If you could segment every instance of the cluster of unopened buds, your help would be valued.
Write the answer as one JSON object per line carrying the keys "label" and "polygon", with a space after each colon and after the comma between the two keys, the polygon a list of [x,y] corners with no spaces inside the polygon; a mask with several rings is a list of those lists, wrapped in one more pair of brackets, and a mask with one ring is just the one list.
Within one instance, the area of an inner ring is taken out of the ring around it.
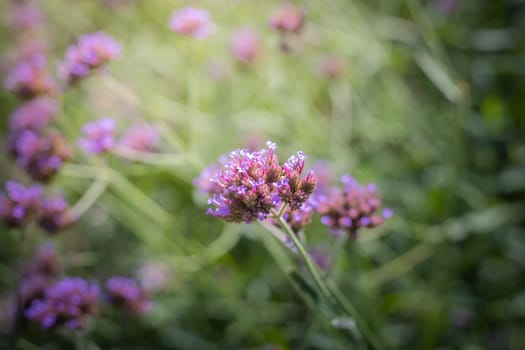
{"label": "cluster of unopened buds", "polygon": [[386,219],[390,218],[393,214],[393,210],[386,208],[379,212],[382,203],[375,184],[360,185],[353,177],[346,175],[341,178],[343,189],[333,188],[326,193],[318,195],[316,199],[316,209],[321,217],[321,223],[326,226],[335,234],[348,234],[354,238],[357,233],[358,229],[376,227],[382,225]]}
{"label": "cluster of unopened buds", "polygon": [[271,212],[286,204],[293,210],[299,209],[309,196],[314,191],[317,180],[311,170],[303,177],[305,157],[302,152],[298,152],[297,156],[292,156],[281,166],[275,153],[276,145],[271,142],[267,142],[268,148],[253,152],[243,149],[233,151],[229,154],[228,159],[209,181],[211,182],[210,188],[214,188],[217,192],[212,194],[208,202],[211,206],[207,212],[228,222],[242,222],[249,223],[255,220],[265,220]]}
{"label": "cluster of unopened buds", "polygon": [[87,153],[94,154],[101,154],[106,152],[115,151],[123,155],[127,151],[152,152],[156,150],[159,142],[159,133],[153,126],[146,124],[139,124],[131,126],[120,139],[121,140],[117,142],[115,134],[116,123],[114,119],[108,117],[104,117],[85,124],[82,129],[82,136],[78,141],[78,146]]}
{"label": "cluster of unopened buds", "polygon": [[138,315],[150,310],[151,302],[141,285],[131,278],[116,276],[109,278],[106,282],[106,293],[101,292],[98,283],[88,281],[82,278],[74,277],[56,278],[63,272],[61,263],[53,245],[45,242],[37,251],[33,259],[29,262],[24,270],[20,287],[18,293],[18,298],[21,309],[17,313],[18,322],[28,320],[37,323],[43,328],[48,329],[58,327],[62,325],[74,330],[83,328],[88,317],[97,315],[101,300],[105,300],[115,307],[125,307],[134,315]]}
{"label": "cluster of unopened buds", "polygon": [[34,218],[46,232],[52,234],[69,227],[76,219],[75,214],[70,211],[67,201],[62,197],[58,197],[42,198],[43,192],[43,188],[39,185],[34,185],[27,187],[15,181],[11,180],[5,183],[5,193],[0,193],[0,219],[12,227],[22,227],[26,225]]}

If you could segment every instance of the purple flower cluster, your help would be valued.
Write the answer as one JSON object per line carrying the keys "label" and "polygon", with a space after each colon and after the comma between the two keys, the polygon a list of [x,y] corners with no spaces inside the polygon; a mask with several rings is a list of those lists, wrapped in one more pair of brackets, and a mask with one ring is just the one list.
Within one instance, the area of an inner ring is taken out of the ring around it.
{"label": "purple flower cluster", "polygon": [[24,270],[23,277],[19,290],[19,299],[23,307],[20,311],[24,310],[30,306],[34,300],[44,298],[46,289],[52,285],[54,279],[60,274],[62,267],[53,245],[49,243],[45,243],[40,246],[32,260],[28,264]]}
{"label": "purple flower cluster", "polygon": [[271,27],[276,30],[282,33],[298,33],[302,28],[304,24],[305,18],[304,12],[300,9],[289,3],[282,6],[273,12],[270,16],[268,22]]}
{"label": "purple flower cluster", "polygon": [[10,71],[4,81],[4,87],[8,90],[14,93],[19,97],[23,99],[29,99],[39,95],[56,93],[57,87],[53,79],[46,69],[46,59],[44,55],[40,54],[36,54],[19,63],[19,64]]}
{"label": "purple flower cluster", "polygon": [[393,214],[392,209],[384,209],[380,215],[376,213],[381,206],[381,199],[377,192],[376,184],[361,185],[349,175],[345,175],[340,179],[343,184],[343,189],[334,189],[327,194],[317,196],[316,210],[321,216],[321,223],[327,226],[336,234],[348,233],[354,238],[359,228],[368,227],[368,228],[382,225],[386,219],[390,218]]}
{"label": "purple flower cluster", "polygon": [[62,78],[69,83],[73,83],[87,76],[93,71],[104,67],[108,62],[117,58],[120,54],[120,46],[112,37],[102,32],[94,32],[96,33],[85,34],[79,37],[76,44],[69,47],[66,51],[65,58],[59,70]]}
{"label": "purple flower cluster", "polygon": [[302,204],[302,205],[299,209],[295,211],[291,211],[289,207],[284,213],[283,217],[291,228],[293,232],[297,233],[301,231],[309,224],[314,213],[314,207],[308,202]]}
{"label": "purple flower cluster", "polygon": [[159,142],[159,135],[158,130],[153,127],[147,124],[138,124],[140,125],[135,125],[129,128],[125,135],[121,138],[120,143],[121,146],[130,149],[138,151],[146,152],[150,152],[155,150]]}
{"label": "purple flower cluster", "polygon": [[37,213],[42,194],[42,187],[37,185],[27,187],[15,181],[10,180],[5,183],[6,194],[0,194],[0,219],[4,220],[9,226],[23,226],[28,222],[29,218]]}
{"label": "purple flower cluster", "polygon": [[213,193],[208,203],[214,207],[208,209],[207,213],[223,219],[228,222],[238,223],[242,222],[249,223],[255,220],[265,220],[272,210],[282,204],[288,205],[292,211],[300,208],[314,190],[317,180],[311,171],[302,179],[305,157],[302,152],[298,152],[297,156],[292,156],[281,166],[275,153],[276,145],[271,142],[267,142],[268,149],[252,152],[245,149],[231,151],[228,160],[210,181],[221,188],[220,193]]}
{"label": "purple flower cluster", "polygon": [[56,197],[43,199],[41,213],[39,221],[39,225],[49,234],[53,234],[70,226],[77,219],[69,210],[68,202],[61,195]]}
{"label": "purple flower cluster", "polygon": [[17,31],[36,28],[45,23],[45,17],[38,7],[31,3],[25,2],[16,2],[13,6],[10,12],[9,23],[11,28],[15,31]]}
{"label": "purple flower cluster", "polygon": [[61,166],[64,161],[71,159],[72,155],[72,151],[69,145],[61,135],[56,133],[48,134],[40,134],[29,129],[25,129],[22,131],[12,132],[8,139],[8,147],[11,153],[15,158],[18,164],[36,181],[46,182],[54,176]]}
{"label": "purple flower cluster", "polygon": [[248,29],[240,29],[233,37],[230,46],[231,53],[235,59],[242,63],[252,64],[257,60],[261,53],[262,49],[262,45],[261,40],[258,34],[252,30]]}
{"label": "purple flower cluster", "polygon": [[180,9],[173,12],[169,25],[170,29],[179,34],[185,36],[190,36],[199,39],[207,38],[214,30],[215,26],[210,19],[209,12],[203,9],[191,7],[186,7],[181,9]]}
{"label": "purple flower cluster", "polygon": [[34,300],[31,305],[25,312],[25,316],[29,319],[40,324],[43,328],[48,329],[62,325],[66,325],[69,329],[80,329],[84,326],[86,316],[91,315],[96,315],[98,311],[98,306],[99,288],[97,284],[90,283],[81,278],[65,278],[52,286],[46,289],[44,298]]}
{"label": "purple flower cluster", "polygon": [[9,124],[11,131],[18,131],[26,129],[37,131],[44,129],[51,121],[57,111],[58,107],[56,100],[44,97],[38,97],[22,104],[11,114]]}
{"label": "purple flower cluster", "polygon": [[127,308],[131,313],[136,315],[141,314],[148,310],[151,306],[151,302],[147,297],[146,293],[143,288],[140,287],[136,281],[130,278],[119,276],[115,276],[107,280],[106,285],[109,295],[109,300],[113,305]]}
{"label": "purple flower cluster", "polygon": [[198,177],[193,180],[193,185],[200,189],[200,193],[211,195],[215,194],[219,194],[222,190],[222,186],[212,180],[217,173],[221,170],[217,164],[212,164],[207,167],[200,173]]}
{"label": "purple flower cluster", "polygon": [[27,187],[15,181],[11,180],[5,183],[6,193],[0,193],[0,219],[6,222],[9,226],[18,227],[25,226],[31,218],[37,220],[40,226],[50,234],[66,228],[74,222],[76,218],[70,213],[66,200],[62,197],[46,198],[42,198],[42,187],[38,185]]}
{"label": "purple flower cluster", "polygon": [[114,132],[115,126],[115,122],[113,119],[105,117],[86,124],[83,126],[82,131],[84,137],[78,141],[78,146],[86,152],[88,153],[101,154],[113,148],[115,144]]}

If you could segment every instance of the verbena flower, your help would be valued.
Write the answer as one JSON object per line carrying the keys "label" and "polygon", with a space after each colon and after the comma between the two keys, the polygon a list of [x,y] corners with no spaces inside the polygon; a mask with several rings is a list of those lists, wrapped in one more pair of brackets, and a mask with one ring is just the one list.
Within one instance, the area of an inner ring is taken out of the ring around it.
{"label": "verbena flower", "polygon": [[97,284],[90,283],[81,278],[73,278],[67,277],[46,289],[44,298],[34,300],[26,311],[25,316],[29,319],[40,324],[43,328],[48,329],[64,325],[71,329],[80,329],[84,327],[86,315],[96,315],[98,311],[99,288]]}
{"label": "verbena flower", "polygon": [[40,206],[40,202],[42,194],[42,187],[38,185],[35,185],[27,187],[15,181],[11,180],[5,183],[6,193],[0,194],[0,219],[5,221],[9,226],[21,226],[25,225],[31,216],[38,212]]}
{"label": "verbena flower", "polygon": [[57,101],[53,99],[44,97],[39,97],[24,103],[17,108],[11,115],[9,125],[11,130],[19,130],[28,129],[38,131],[47,126],[57,111],[58,107]]}
{"label": "verbena flower", "polygon": [[219,165],[215,164],[212,164],[207,167],[200,173],[198,177],[193,180],[193,185],[197,187],[201,193],[211,195],[218,194],[222,191],[222,187],[217,183],[213,181],[214,176],[217,174],[220,169]]}
{"label": "verbena flower", "polygon": [[38,95],[55,93],[57,89],[54,80],[48,72],[46,66],[46,58],[41,54],[37,54],[20,62],[15,68],[10,71],[4,81],[4,87],[8,90],[14,93],[23,99],[29,99]]}
{"label": "verbena flower", "polygon": [[261,53],[262,49],[262,43],[260,38],[258,34],[252,30],[248,29],[241,29],[235,33],[233,37],[231,42],[230,47],[231,52],[235,59],[239,61],[239,62],[251,64],[255,62],[259,57]]}
{"label": "verbena flower", "polygon": [[41,215],[38,223],[48,234],[53,234],[70,226],[77,219],[69,211],[69,205],[65,198],[58,196],[57,197],[45,198],[42,203]]}
{"label": "verbena flower", "polygon": [[18,31],[26,29],[30,29],[38,27],[45,23],[45,17],[44,15],[35,4],[28,2],[16,2],[11,9],[9,16],[9,24],[13,30]]}
{"label": "verbena flower", "polygon": [[301,177],[304,169],[305,156],[301,152],[289,158],[281,167],[275,154],[276,145],[271,142],[267,142],[268,148],[255,152],[250,152],[246,149],[240,150],[235,150],[230,153],[227,161],[210,181],[222,188],[220,193],[214,193],[208,202],[213,207],[208,209],[207,213],[223,219],[228,222],[242,222],[249,223],[255,220],[262,220],[266,219],[271,210],[282,204],[286,204],[293,210],[298,210],[315,188],[316,179],[312,172],[308,173],[303,180]]}
{"label": "verbena flower", "polygon": [[316,69],[320,77],[327,79],[334,79],[340,76],[344,73],[346,66],[345,61],[341,57],[333,55],[329,55],[320,59],[317,64]]}
{"label": "verbena flower", "polygon": [[114,38],[102,32],[96,32],[94,33],[86,34],[79,37],[76,44],[69,47],[66,51],[65,58],[59,69],[60,74],[62,78],[69,83],[73,83],[80,79],[85,77],[95,70],[102,68],[109,62],[119,57],[120,53],[120,46]]}
{"label": "verbena flower", "polygon": [[17,162],[34,180],[45,182],[52,178],[57,172],[62,165],[64,161],[71,159],[72,155],[72,151],[69,145],[61,135],[55,133],[46,135],[41,135],[31,130],[26,130],[13,133],[9,141],[10,145],[11,154],[16,157]]}
{"label": "verbena flower", "polygon": [[187,7],[174,11],[170,20],[169,26],[171,30],[181,35],[195,37],[193,38],[203,39],[210,35],[215,30],[215,26],[210,19],[209,12],[203,9],[191,7]]}
{"label": "verbena flower", "polygon": [[343,184],[343,189],[334,189],[328,193],[317,197],[316,210],[321,216],[321,223],[328,227],[336,234],[348,233],[352,236],[355,236],[359,228],[367,227],[367,228],[379,226],[384,223],[385,219],[390,218],[393,214],[392,209],[384,209],[382,213],[378,213],[381,206],[381,199],[379,195],[375,184],[361,185],[349,175],[345,175],[340,179]]}
{"label": "verbena flower", "polygon": [[271,27],[276,30],[283,33],[295,33],[299,32],[302,28],[304,24],[305,18],[304,11],[298,8],[291,4],[287,3],[282,6],[273,12],[270,16],[268,22]]}
{"label": "verbena flower", "polygon": [[147,124],[142,124],[138,125],[135,125],[129,128],[120,141],[120,145],[126,148],[138,151],[146,152],[150,152],[155,150],[159,142],[159,132],[153,127]]}
{"label": "verbena flower", "polygon": [[151,303],[144,290],[140,287],[136,281],[130,278],[119,276],[114,276],[107,281],[106,285],[109,295],[109,299],[112,304],[116,306],[121,306],[127,308],[131,313],[136,315],[141,314],[148,310],[151,306]]}
{"label": "verbena flower", "polygon": [[78,146],[87,153],[101,154],[113,148],[115,144],[114,132],[115,126],[115,122],[113,119],[105,117],[88,123],[83,126],[82,131],[83,137],[79,139]]}

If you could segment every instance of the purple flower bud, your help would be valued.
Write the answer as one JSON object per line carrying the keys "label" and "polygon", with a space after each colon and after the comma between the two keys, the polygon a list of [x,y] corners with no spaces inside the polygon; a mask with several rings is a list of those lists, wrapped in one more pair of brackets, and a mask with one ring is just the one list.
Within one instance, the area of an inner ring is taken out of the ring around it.
{"label": "purple flower bud", "polygon": [[349,175],[345,175],[340,178],[343,185],[343,189],[334,189],[323,195],[318,196],[315,205],[317,211],[321,216],[321,223],[329,228],[332,232],[336,232],[340,233],[345,232],[354,237],[358,229],[362,227],[376,227],[381,225],[394,213],[389,209],[384,209],[382,216],[374,214],[381,205],[381,199],[377,192],[377,186],[374,184],[369,184],[365,186],[360,185],[356,180]]}
{"label": "purple flower bud", "polygon": [[109,293],[109,298],[111,303],[116,306],[122,306],[128,308],[130,312],[136,315],[143,313],[151,307],[151,303],[143,289],[133,279],[119,276],[115,276],[106,281],[106,287]]}
{"label": "purple flower bud", "polygon": [[304,24],[305,18],[304,12],[291,4],[285,4],[271,14],[268,21],[271,28],[284,33],[298,33],[302,28]]}
{"label": "purple flower bud", "polygon": [[38,131],[47,126],[57,111],[58,106],[55,100],[48,98],[40,97],[42,98],[37,98],[23,104],[10,115],[10,130],[19,130],[28,129]]}
{"label": "purple flower bud", "polygon": [[118,58],[120,54],[120,45],[110,36],[102,32],[94,32],[96,33],[86,34],[81,36],[77,39],[77,43],[66,50],[65,58],[59,69],[62,79],[70,83],[74,83],[80,79],[85,77],[93,71],[102,68],[109,62]]}
{"label": "purple flower bud", "polygon": [[46,289],[44,297],[33,301],[31,305],[26,311],[25,315],[29,319],[40,324],[44,328],[48,329],[64,325],[72,329],[79,329],[83,327],[85,315],[96,315],[98,308],[98,304],[99,290],[98,285],[89,283],[81,278],[65,278],[52,286]]}
{"label": "purple flower bud", "polygon": [[180,9],[173,12],[169,25],[170,29],[179,34],[185,36],[190,36],[199,39],[207,38],[215,29],[215,25],[210,20],[209,12],[203,9],[188,7],[184,8]]}
{"label": "purple flower bud", "polygon": [[122,138],[120,142],[120,145],[127,148],[138,151],[147,152],[151,152],[155,150],[159,141],[159,134],[157,130],[151,126],[147,124],[143,124],[137,125],[131,127]]}
{"label": "purple flower bud", "polygon": [[55,93],[57,89],[54,81],[47,71],[46,64],[46,57],[40,54],[36,54],[22,61],[13,69],[9,72],[4,82],[4,87],[8,90],[16,94],[23,99],[29,99],[38,95]]}
{"label": "purple flower bud", "polygon": [[231,52],[235,59],[242,63],[252,64],[257,60],[261,53],[262,46],[261,40],[257,33],[249,29],[242,29],[235,33],[230,45]]}
{"label": "purple flower bud", "polygon": [[85,124],[83,128],[82,127],[83,138],[79,139],[78,146],[84,150],[87,153],[101,154],[113,148],[115,142],[114,139],[114,135],[115,121],[110,118],[101,118],[92,122]]}

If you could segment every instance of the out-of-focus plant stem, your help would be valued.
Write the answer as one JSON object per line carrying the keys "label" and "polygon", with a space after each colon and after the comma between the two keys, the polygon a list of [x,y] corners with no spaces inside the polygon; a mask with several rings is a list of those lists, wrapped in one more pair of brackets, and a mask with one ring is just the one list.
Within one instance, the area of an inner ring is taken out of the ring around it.
{"label": "out-of-focus plant stem", "polygon": [[87,190],[77,202],[69,209],[69,213],[73,218],[78,218],[84,214],[88,210],[89,210],[102,194],[103,194],[107,187],[107,180],[102,177],[99,177],[93,182]]}

